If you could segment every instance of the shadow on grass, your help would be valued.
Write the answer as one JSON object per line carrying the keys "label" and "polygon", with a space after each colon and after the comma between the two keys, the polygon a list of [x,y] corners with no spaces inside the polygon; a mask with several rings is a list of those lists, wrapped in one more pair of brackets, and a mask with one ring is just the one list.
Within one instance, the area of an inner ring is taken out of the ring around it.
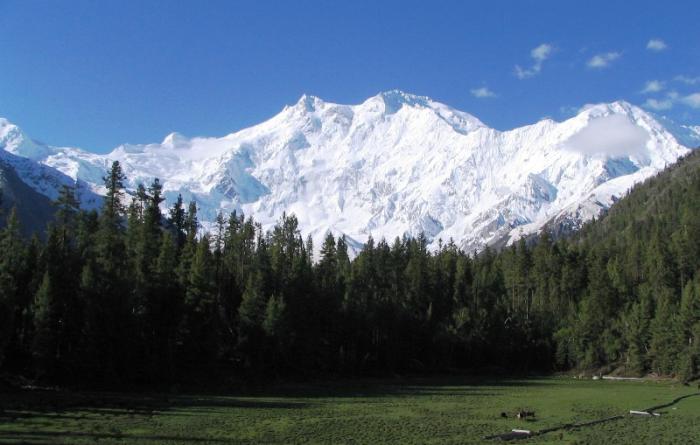
{"label": "shadow on grass", "polygon": [[198,443],[233,443],[233,441],[222,439],[216,439],[201,437],[173,436],[159,435],[143,435],[112,433],[101,433],[66,431],[61,432],[47,431],[26,431],[0,430],[0,443],[5,443],[9,441],[12,443],[35,444],[54,443],[71,443],[71,441],[80,439],[94,441],[105,439],[110,439],[123,440],[126,444],[130,441],[162,441],[175,442]]}
{"label": "shadow on grass", "polygon": [[[70,437],[84,437],[93,441],[100,438],[123,439],[128,443],[144,440],[171,440],[185,443],[194,442],[218,442],[205,437],[171,437],[152,435],[134,437],[116,433],[98,433],[74,431],[50,431],[58,427],[67,430],[83,430],[85,425],[111,423],[119,419],[149,419],[164,415],[183,417],[198,417],[224,414],[237,409],[284,410],[298,410],[307,407],[308,403],[294,401],[232,398],[234,397],[150,395],[33,390],[27,390],[4,394],[0,393],[0,443],[37,443],[37,439],[49,443],[54,442],[46,439],[56,435],[56,442],[71,443]],[[76,423],[82,426],[76,427]]]}
{"label": "shadow on grass", "polygon": [[[148,418],[165,415],[192,417],[224,414],[233,410],[298,410],[335,402],[323,399],[347,399],[348,403],[368,403],[367,399],[387,397],[486,397],[524,387],[548,386],[555,383],[541,379],[480,379],[472,377],[448,377],[386,379],[338,380],[309,383],[280,383],[267,386],[246,387],[235,392],[191,395],[45,390],[23,390],[0,395],[0,426],[13,428],[4,431],[0,427],[0,443],[69,443],[76,440],[95,441],[99,439],[122,440],[126,443],[141,441],[156,441],[228,443],[228,441],[203,437],[186,437],[155,435],[130,435],[117,432],[80,432],[81,427],[72,426],[66,422],[108,422],[112,419],[133,417]],[[51,424],[43,424],[55,420],[63,424],[66,431],[50,431]],[[21,430],[32,424],[34,429]]]}
{"label": "shadow on grass", "polygon": [[506,391],[510,388],[541,387],[555,384],[543,378],[522,379],[506,378],[497,379],[456,376],[445,376],[443,377],[426,377],[387,379],[365,379],[324,381],[311,383],[281,384],[266,387],[248,388],[242,393],[249,396],[274,397],[295,397],[307,399],[326,398],[385,397],[408,396],[412,397],[431,396],[491,396],[502,391]]}

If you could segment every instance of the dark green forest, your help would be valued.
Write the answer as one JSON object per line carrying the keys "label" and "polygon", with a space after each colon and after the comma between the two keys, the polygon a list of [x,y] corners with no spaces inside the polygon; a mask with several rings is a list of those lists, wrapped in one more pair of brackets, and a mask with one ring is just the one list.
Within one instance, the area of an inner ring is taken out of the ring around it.
{"label": "dark green forest", "polygon": [[55,205],[56,215],[42,238],[24,239],[15,212],[6,213],[7,223],[0,234],[0,370],[42,382],[71,385],[173,384],[179,382],[224,382],[232,380],[329,375],[389,375],[451,371],[482,373],[527,373],[566,370],[671,375],[687,380],[698,377],[700,360],[700,153],[693,152],[674,166],[638,186],[600,218],[569,237],[555,239],[547,233],[496,252],[489,249],[471,256],[448,240],[432,253],[425,237],[369,240],[360,254],[351,261],[345,240],[328,235],[315,258],[311,240],[302,238],[295,216],[285,216],[267,233],[251,218],[236,214],[220,215],[213,232],[200,236],[196,205],[179,199],[162,215],[162,186],[158,181],[139,187],[127,208],[123,207],[125,178],[117,161],[104,181],[107,192],[101,212],[81,210],[72,189],[65,187]]}

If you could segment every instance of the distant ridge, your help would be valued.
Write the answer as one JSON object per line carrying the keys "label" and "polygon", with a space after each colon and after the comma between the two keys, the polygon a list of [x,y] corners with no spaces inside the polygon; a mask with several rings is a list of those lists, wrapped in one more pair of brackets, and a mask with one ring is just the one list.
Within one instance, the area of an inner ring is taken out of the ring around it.
{"label": "distant ridge", "polygon": [[377,238],[425,233],[433,247],[450,238],[467,251],[479,251],[487,245],[499,245],[538,231],[547,223],[555,220],[574,229],[607,208],[635,184],[656,173],[689,151],[687,144],[700,134],[698,127],[676,126],[624,101],[587,106],[578,115],[560,123],[549,119],[504,132],[490,128],[477,118],[426,97],[393,90],[372,97],[357,105],[338,105],[307,94],[264,123],[221,137],[187,137],[173,132],[160,143],[120,146],[104,156],[73,148],[55,147],[35,142],[9,121],[0,120],[0,147],[16,159],[25,159],[23,167],[13,164],[23,182],[52,199],[61,183],[77,180],[85,188],[85,206],[98,206],[102,177],[113,160],[122,162],[130,190],[157,177],[164,183],[165,196],[170,203],[181,193],[186,200],[197,200],[204,228],[210,227],[218,212],[228,213],[234,210],[253,216],[268,228],[285,212],[297,214],[303,234],[310,234],[318,247],[325,233],[345,234],[351,246],[358,250],[370,235]]}

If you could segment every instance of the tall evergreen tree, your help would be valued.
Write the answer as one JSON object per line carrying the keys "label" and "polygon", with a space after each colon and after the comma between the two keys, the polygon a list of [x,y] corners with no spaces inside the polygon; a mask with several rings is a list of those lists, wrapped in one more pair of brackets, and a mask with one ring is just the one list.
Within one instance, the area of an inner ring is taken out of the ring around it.
{"label": "tall evergreen tree", "polygon": [[20,234],[16,210],[14,207],[7,219],[6,227],[0,232],[0,367],[4,362],[5,350],[10,342],[20,321],[21,313],[25,308],[26,304],[21,297],[23,284],[20,279],[22,272],[28,265],[25,258],[24,246]]}

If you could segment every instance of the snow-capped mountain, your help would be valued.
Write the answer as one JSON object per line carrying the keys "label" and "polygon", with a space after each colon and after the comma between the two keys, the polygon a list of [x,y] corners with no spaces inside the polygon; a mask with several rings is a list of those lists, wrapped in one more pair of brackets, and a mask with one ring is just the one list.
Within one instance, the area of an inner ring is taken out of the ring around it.
{"label": "snow-capped mountain", "polygon": [[[188,138],[173,132],[160,143],[119,146],[106,156],[71,148],[58,148],[35,143],[9,122],[0,120],[0,144],[7,154],[81,182],[100,194],[102,178],[113,159],[122,163],[130,189],[160,177],[169,203],[179,194],[198,202],[202,222],[211,223],[219,212],[243,211],[269,228],[285,212],[298,216],[303,233],[313,235],[317,247],[325,233],[345,234],[358,249],[371,234],[376,239],[425,233],[434,245],[450,238],[469,251],[540,230],[549,220],[564,220],[574,226],[600,213],[635,184],[659,171],[689,150],[685,145],[655,117],[624,101],[584,107],[578,115],[561,123],[548,119],[506,132],[490,128],[475,117],[424,97],[393,91],[375,96],[358,105],[336,105],[308,95],[264,123],[218,138]],[[53,187],[45,185],[32,169],[17,169],[25,182],[50,197]]]}
{"label": "snow-capped mountain", "polygon": [[[30,138],[17,126],[11,123],[6,119],[0,117],[0,163],[13,169],[22,181],[36,191],[53,200],[57,198],[60,190],[64,184],[75,188],[76,194],[85,208],[95,208],[102,202],[99,194],[95,192],[94,182],[87,182],[82,179],[82,175],[69,174],[46,163],[47,159],[56,159],[61,157],[64,152],[67,156],[79,153],[86,154],[77,149],[71,148],[53,147],[35,141]],[[103,167],[100,174],[105,174]]]}

